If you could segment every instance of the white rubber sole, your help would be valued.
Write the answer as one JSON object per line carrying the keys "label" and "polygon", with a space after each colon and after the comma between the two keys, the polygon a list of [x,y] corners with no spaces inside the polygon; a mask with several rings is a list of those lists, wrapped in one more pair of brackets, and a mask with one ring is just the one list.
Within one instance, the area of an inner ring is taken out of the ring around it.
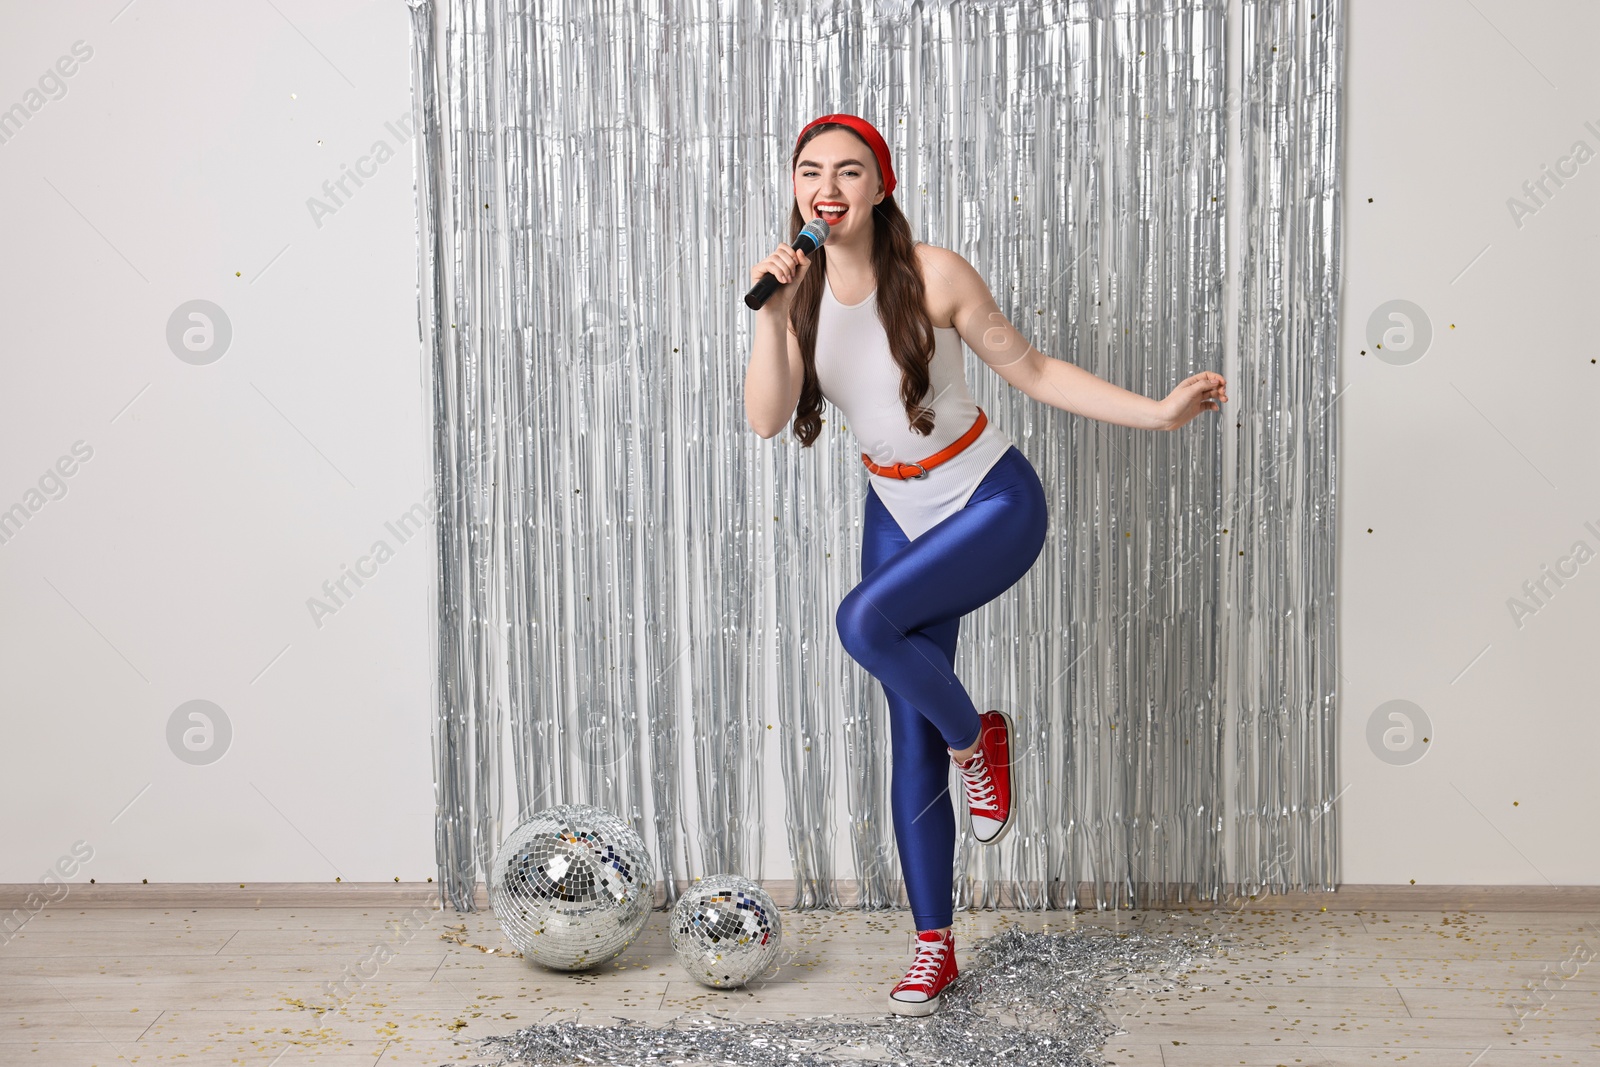
{"label": "white rubber sole", "polygon": [[940,996],[936,996],[926,1001],[918,1002],[911,1002],[898,1000],[890,996],[888,1000],[891,1012],[898,1015],[920,1017],[932,1014],[938,1010]]}

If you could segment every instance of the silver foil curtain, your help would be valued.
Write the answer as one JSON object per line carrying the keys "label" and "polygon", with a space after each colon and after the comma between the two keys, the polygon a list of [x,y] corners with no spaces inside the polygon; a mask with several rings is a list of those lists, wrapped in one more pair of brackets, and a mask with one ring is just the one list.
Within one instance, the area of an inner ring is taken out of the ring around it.
{"label": "silver foil curtain", "polygon": [[[1019,724],[1020,825],[997,849],[958,843],[957,906],[1134,906],[1219,895],[1225,887],[1331,888],[1335,881],[1333,564],[1341,2],[1120,0],[1043,3],[762,3],[412,0],[422,321],[439,497],[437,836],[442,898],[465,911],[498,843],[523,816],[555,802],[595,803],[629,819],[653,849],[669,904],[687,878],[724,871],[763,880],[768,854],[787,852],[797,907],[895,907],[905,900],[888,812],[888,731],[881,689],[838,645],[833,612],[857,578],[865,471],[832,410],[816,447],[753,435],[743,416],[748,270],[788,233],[788,151],[806,119],[838,109],[869,116],[888,138],[914,234],[967,256],[1017,326],[1043,351],[1158,399],[1199,369],[1227,375],[1231,403],[1171,435],[1095,423],[1025,398],[968,355],[973,394],[1040,470],[1052,523],[1043,557],[1013,590],[963,623],[957,668],[980,706],[1010,708]],[[1228,139],[1242,147],[1241,202],[1229,199]],[[1238,304],[1238,351],[1224,351],[1231,285]],[[1242,19],[1242,56],[1228,57],[1229,18]],[[1227,238],[1230,217],[1242,238],[1230,284]]]}
{"label": "silver foil curtain", "polygon": [[1340,0],[1295,4],[1246,0],[1243,11],[1241,129],[1244,192],[1240,210],[1247,247],[1240,273],[1238,406],[1230,466],[1233,478],[1223,514],[1227,533],[1221,689],[1235,727],[1235,858],[1242,885],[1274,891],[1313,884],[1331,889],[1337,880],[1336,687],[1336,551],[1337,357],[1340,280],[1343,6]]}

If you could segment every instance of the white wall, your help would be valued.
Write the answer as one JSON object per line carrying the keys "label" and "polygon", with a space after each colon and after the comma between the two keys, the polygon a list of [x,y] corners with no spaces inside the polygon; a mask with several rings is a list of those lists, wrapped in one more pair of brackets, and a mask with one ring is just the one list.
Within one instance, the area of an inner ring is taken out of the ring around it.
{"label": "white wall", "polygon": [[[1358,883],[1600,883],[1592,820],[1600,805],[1595,650],[1600,631],[1600,441],[1595,412],[1600,372],[1590,306],[1600,278],[1595,252],[1600,209],[1600,161],[1592,158],[1533,215],[1515,222],[1506,202],[1583,141],[1587,159],[1600,150],[1600,83],[1592,53],[1600,35],[1600,7],[1583,3],[1355,3],[1349,21],[1344,310],[1339,525],[1344,881]],[[1371,312],[1393,298],[1420,304],[1434,328],[1431,348],[1410,366],[1381,363],[1363,335]],[[1414,701],[1433,722],[1428,753],[1413,765],[1393,766],[1376,759],[1365,738],[1368,718],[1395,698]],[[1515,622],[1507,603],[1582,540],[1591,559],[1531,617]]]}
{"label": "white wall", "polygon": [[[416,307],[416,265],[410,140],[409,35],[405,5],[386,1],[223,5],[117,0],[75,5],[6,4],[0,46],[0,108],[27,102],[26,93],[76,44],[90,55],[0,148],[0,189],[6,205],[0,305],[4,357],[0,509],[19,502],[77,441],[93,454],[0,550],[0,677],[5,678],[2,882],[34,881],[79,839],[94,850],[77,877],[109,881],[422,880],[434,873],[427,594],[433,580],[431,532],[402,545],[384,525],[422,498],[429,484]],[[211,700],[232,724],[225,758],[209,766],[184,765],[169,751],[165,723],[183,702]],[[193,298],[220,305],[232,326],[231,344],[217,361],[195,366],[176,358],[166,339],[169,315]],[[314,622],[305,602],[383,538],[396,554],[334,614]],[[306,202],[383,140],[398,151],[332,213],[315,219]]]}
{"label": "white wall", "polygon": [[[416,315],[407,14],[398,1],[227,6],[116,0],[68,7],[8,2],[0,42],[0,109],[22,102],[61,55],[93,51],[0,147],[5,256],[0,261],[0,510],[22,502],[63,455],[93,453],[0,549],[0,674],[5,679],[0,882],[33,882],[81,840],[94,850],[77,877],[116,881],[417,881],[434,874],[428,614],[434,575],[431,533],[403,543],[385,525],[425,498],[430,477]],[[1587,3],[1355,4],[1350,16],[1339,524],[1344,881],[1376,883],[1600,882],[1600,857],[1583,847],[1598,800],[1592,658],[1600,611],[1600,560],[1587,565],[1519,628],[1506,603],[1581,540],[1600,552],[1594,409],[1600,366],[1583,308],[1592,293],[1600,162],[1589,162],[1535,214],[1514,223],[1505,201],[1580,141],[1600,151],[1600,102],[1591,54],[1600,19]],[[1374,308],[1395,298],[1420,304],[1435,327],[1430,349],[1406,367],[1380,362],[1362,336]],[[1403,767],[1381,761],[1366,743],[1368,717],[1392,699],[1414,700],[1432,720],[1427,757]],[[223,708],[234,734],[222,761],[193,767],[175,760],[165,729],[176,708],[198,698]],[[220,305],[234,332],[227,352],[206,366],[180,361],[165,338],[170,315],[194,298]],[[305,602],[382,539],[395,553],[335,614],[314,622]],[[317,218],[307,202],[383,141],[396,155]],[[782,858],[781,818],[766,818]]]}

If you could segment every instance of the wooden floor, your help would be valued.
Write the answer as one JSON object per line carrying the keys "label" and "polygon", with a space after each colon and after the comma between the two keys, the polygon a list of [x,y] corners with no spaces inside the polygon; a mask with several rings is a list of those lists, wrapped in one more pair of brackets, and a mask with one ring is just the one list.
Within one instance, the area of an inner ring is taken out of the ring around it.
{"label": "wooden floor", "polygon": [[[137,1063],[282,1067],[480,1063],[472,1039],[554,1019],[663,1021],[710,1009],[756,1019],[837,1014],[882,1019],[884,996],[910,962],[910,922],[906,913],[783,912],[786,966],[754,990],[713,991],[687,980],[671,955],[661,911],[624,955],[588,975],[554,973],[510,957],[492,915],[400,908],[61,908],[41,910],[0,949],[0,1064],[81,1066]],[[1235,947],[1201,964],[1175,992],[1119,997],[1116,1012],[1124,1031],[1106,1048],[1107,1061],[1144,1067],[1406,1064],[1410,1067],[1523,1067],[1600,1063],[1600,912],[1283,912],[968,912],[956,917],[957,949],[1009,924],[1061,932],[1076,924],[1224,930]]]}

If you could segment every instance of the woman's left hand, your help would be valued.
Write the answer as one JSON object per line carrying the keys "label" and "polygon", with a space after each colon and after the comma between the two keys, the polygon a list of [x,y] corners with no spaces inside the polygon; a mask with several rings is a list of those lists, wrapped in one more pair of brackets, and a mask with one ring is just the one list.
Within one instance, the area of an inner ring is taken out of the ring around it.
{"label": "woman's left hand", "polygon": [[1220,410],[1221,403],[1227,400],[1225,379],[1213,372],[1201,372],[1184,380],[1163,400],[1158,402],[1161,418],[1161,429],[1176,430],[1189,422],[1206,410]]}

